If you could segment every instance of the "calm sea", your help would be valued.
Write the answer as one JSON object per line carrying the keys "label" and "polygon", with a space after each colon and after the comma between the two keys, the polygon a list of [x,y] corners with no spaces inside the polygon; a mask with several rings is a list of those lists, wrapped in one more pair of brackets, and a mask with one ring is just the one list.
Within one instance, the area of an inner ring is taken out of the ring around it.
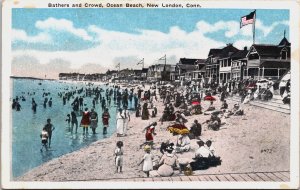
{"label": "calm sea", "polygon": [[[74,84],[57,81],[46,81],[26,79],[11,79],[13,84],[11,100],[17,96],[25,96],[26,101],[19,100],[22,107],[21,111],[18,112],[13,109],[12,118],[12,177],[14,178],[20,176],[31,169],[40,165],[52,159],[62,155],[79,149],[97,140],[109,137],[114,133],[116,128],[115,121],[116,107],[111,103],[110,111],[111,117],[107,135],[103,137],[102,132],[103,127],[101,118],[102,112],[100,104],[96,104],[96,108],[95,110],[99,116],[99,121],[96,135],[93,135],[90,128],[88,136],[83,136],[81,127],[78,128],[78,133],[73,135],[70,131],[69,124],[65,121],[71,110],[71,105],[72,99],[64,107],[62,99],[58,97],[58,92],[73,90],[76,88],[87,87],[85,83]],[[41,144],[40,134],[43,127],[46,123],[47,118],[51,118],[53,124],[55,128],[52,135],[51,150],[40,152]],[[44,97],[42,96],[44,92],[51,92],[49,98],[51,97],[53,101],[52,107],[43,108]],[[31,109],[31,100],[33,97],[38,105],[35,115]],[[85,98],[84,103],[90,110],[92,107],[92,98]],[[31,93],[35,92],[35,95],[28,95],[28,92]],[[105,90],[107,86],[99,86]],[[80,123],[81,118],[80,116],[77,118]],[[105,91],[101,93],[104,95]]]}

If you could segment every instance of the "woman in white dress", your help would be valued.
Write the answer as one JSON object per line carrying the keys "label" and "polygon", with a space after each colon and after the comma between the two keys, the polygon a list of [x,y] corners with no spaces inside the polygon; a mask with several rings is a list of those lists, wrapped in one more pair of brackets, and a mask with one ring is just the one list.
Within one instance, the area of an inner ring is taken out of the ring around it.
{"label": "woman in white dress", "polygon": [[145,172],[148,178],[150,174],[150,171],[154,170],[153,169],[153,162],[154,156],[150,153],[151,149],[152,148],[148,145],[147,144],[144,148],[144,149],[146,153],[143,158],[141,162],[140,161],[139,166],[142,162],[143,164],[143,172]]}
{"label": "woman in white dress", "polygon": [[122,109],[120,108],[118,113],[117,116],[117,120],[116,118],[117,122],[117,137],[122,136],[124,133],[124,117],[122,113]]}
{"label": "woman in white dress", "polygon": [[123,112],[122,113],[124,114],[122,114],[124,117],[124,123],[123,128],[124,126],[123,133],[125,135],[126,135],[128,127],[128,124],[130,120],[130,116],[129,111],[128,111],[126,106],[125,105]]}

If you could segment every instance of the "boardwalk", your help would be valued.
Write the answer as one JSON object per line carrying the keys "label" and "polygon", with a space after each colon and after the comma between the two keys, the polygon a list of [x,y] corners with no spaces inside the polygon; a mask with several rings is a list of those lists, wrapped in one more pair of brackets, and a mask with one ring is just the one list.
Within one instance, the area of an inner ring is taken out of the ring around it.
{"label": "boardwalk", "polygon": [[[195,181],[216,182],[228,182],[226,181],[233,182],[289,182],[290,180],[290,172],[288,171],[277,171],[273,172],[260,172],[238,173],[234,173],[212,174],[208,174],[198,175],[186,176],[184,175],[169,177],[137,178],[127,178],[109,179],[105,179],[105,181],[124,181],[129,182],[127,181],[136,182],[167,182],[188,181]],[[95,181],[99,180],[103,181],[100,179],[94,179]]]}
{"label": "boardwalk", "polygon": [[[268,101],[257,100],[251,101],[248,103],[252,106],[254,106],[262,108],[279,112],[286,114],[290,114],[291,113],[290,109],[290,105],[286,104],[283,104],[282,99],[279,95],[274,95],[272,99]],[[228,97],[228,100],[233,100],[231,101],[239,102],[241,101],[241,97],[235,95],[231,97]]]}

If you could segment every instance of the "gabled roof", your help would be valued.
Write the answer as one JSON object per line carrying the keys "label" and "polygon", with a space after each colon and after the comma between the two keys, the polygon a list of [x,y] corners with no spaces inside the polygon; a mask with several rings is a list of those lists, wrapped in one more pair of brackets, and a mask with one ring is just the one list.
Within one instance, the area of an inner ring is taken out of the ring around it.
{"label": "gabled roof", "polygon": [[224,58],[229,57],[234,53],[238,51],[240,51],[231,44],[228,44],[227,46],[223,48],[219,56],[221,57],[219,58]]}
{"label": "gabled roof", "polygon": [[210,49],[208,56],[217,56],[221,54],[222,50],[223,49]]}
{"label": "gabled roof", "polygon": [[183,64],[184,65],[194,65],[196,60],[198,59],[181,58],[180,57],[179,63]]}
{"label": "gabled roof", "polygon": [[194,65],[185,65],[181,64],[183,65],[180,64],[178,65],[177,65],[183,72],[195,70],[196,68],[196,66]]}
{"label": "gabled roof", "polygon": [[281,41],[278,46],[289,46],[292,44],[284,37]]}
{"label": "gabled roof", "polygon": [[255,44],[251,47],[254,47],[258,54],[263,57],[276,57],[280,56],[280,49],[279,47],[275,45],[263,44]]}
{"label": "gabled roof", "polygon": [[248,55],[249,50],[240,50],[236,52],[231,55],[232,60],[234,60],[246,58],[247,53]]}

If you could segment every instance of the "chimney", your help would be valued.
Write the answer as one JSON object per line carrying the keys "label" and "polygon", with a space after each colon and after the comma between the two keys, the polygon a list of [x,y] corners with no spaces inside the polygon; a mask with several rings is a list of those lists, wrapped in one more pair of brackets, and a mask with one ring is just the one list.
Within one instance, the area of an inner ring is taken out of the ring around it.
{"label": "chimney", "polygon": [[247,46],[246,47],[245,45],[244,50],[247,50]]}

